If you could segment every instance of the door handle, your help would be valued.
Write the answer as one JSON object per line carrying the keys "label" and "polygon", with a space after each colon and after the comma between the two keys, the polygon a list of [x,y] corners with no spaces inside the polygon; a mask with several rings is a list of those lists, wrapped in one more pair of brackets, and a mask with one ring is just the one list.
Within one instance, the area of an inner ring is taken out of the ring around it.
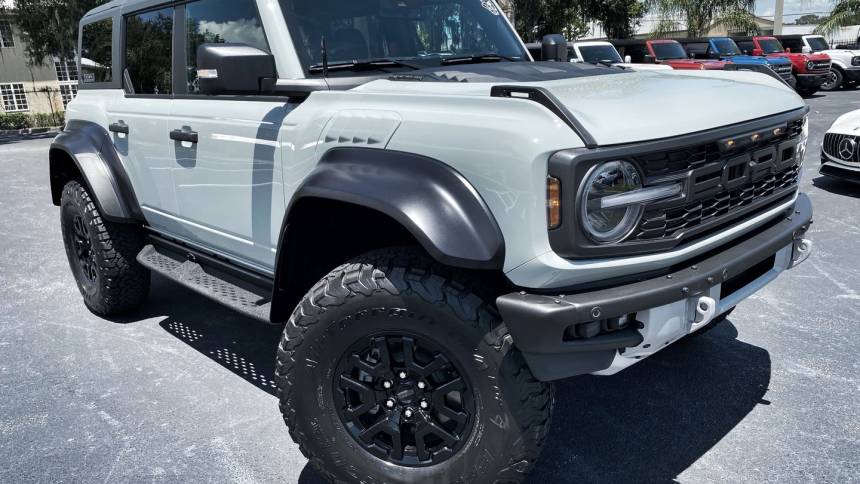
{"label": "door handle", "polygon": [[109,125],[109,130],[114,133],[123,134],[129,134],[129,126],[123,121],[119,121]]}
{"label": "door handle", "polygon": [[198,143],[198,133],[189,129],[191,128],[184,128],[182,129],[175,129],[170,132],[170,139],[177,141],[183,142]]}

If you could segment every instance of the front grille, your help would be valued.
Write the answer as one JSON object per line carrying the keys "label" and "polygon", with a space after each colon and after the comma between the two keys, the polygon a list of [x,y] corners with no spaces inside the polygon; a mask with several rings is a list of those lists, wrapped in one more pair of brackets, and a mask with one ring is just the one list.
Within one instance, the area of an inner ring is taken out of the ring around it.
{"label": "front grille", "polygon": [[790,64],[788,65],[771,65],[771,67],[782,79],[786,80],[790,80],[792,77],[793,68]]}
{"label": "front grille", "polygon": [[812,70],[816,73],[823,72],[829,72],[831,65],[831,61],[813,61],[813,66]]}
{"label": "front grille", "polygon": [[[724,191],[713,196],[681,207],[647,211],[631,239],[642,241],[674,237],[686,231],[732,215],[758,202],[774,197],[774,201],[779,201],[780,195],[785,196],[792,193],[799,183],[799,166],[795,165],[787,169],[730,191]],[[764,204],[760,210],[768,209],[771,204]]]}
{"label": "front grille", "polygon": [[851,163],[860,164],[860,136],[856,136],[832,133],[827,133],[824,138],[823,150],[830,158],[846,163]]}
{"label": "front grille", "polygon": [[[662,152],[636,157],[635,159],[643,169],[646,178],[669,176],[704,166],[710,163],[721,161],[725,156],[721,153],[716,141],[711,143],[689,147],[677,150]],[[786,133],[772,140],[768,144],[777,144],[800,136],[804,120],[799,119],[789,123]],[[768,145],[760,145],[750,148],[751,152]]]}
{"label": "front grille", "polygon": [[[751,146],[744,151],[728,154],[721,153],[717,142],[683,148],[679,150],[652,154],[635,158],[645,173],[647,179],[653,180],[674,177],[692,170],[706,173],[708,177],[719,176],[724,168],[729,171],[727,179],[748,177],[741,185],[732,182],[730,187],[722,187],[703,192],[703,198],[675,206],[646,209],[642,220],[626,242],[636,242],[675,238],[688,240],[687,233],[704,230],[704,226],[720,227],[722,220],[728,221],[736,219],[741,212],[752,211],[744,216],[750,218],[768,209],[784,197],[793,194],[799,183],[799,159],[786,166],[778,160],[794,157],[795,145],[789,140],[795,140],[801,135],[803,120],[799,119],[790,123],[785,133],[764,143]],[[743,155],[766,151],[770,148],[788,149],[788,154],[777,151],[773,170],[750,174],[747,167],[743,165],[725,168],[731,161]],[[731,171],[738,171],[736,176]],[[788,143],[791,147],[785,148]]]}

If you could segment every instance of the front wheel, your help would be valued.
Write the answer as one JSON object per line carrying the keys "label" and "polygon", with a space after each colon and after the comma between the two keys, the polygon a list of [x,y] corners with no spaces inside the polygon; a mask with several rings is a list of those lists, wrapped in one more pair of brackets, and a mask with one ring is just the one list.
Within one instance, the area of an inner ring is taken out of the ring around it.
{"label": "front wheel", "polygon": [[842,86],[844,79],[842,72],[837,69],[833,68],[829,72],[827,81],[821,85],[821,90],[828,91],[832,91],[837,89]]}
{"label": "front wheel", "polygon": [[478,294],[480,285],[437,265],[414,251],[399,249],[369,254],[332,271],[307,294],[288,322],[278,351],[276,374],[282,413],[294,440],[318,471],[332,482],[454,482],[487,483],[521,481],[536,460],[550,423],[553,398],[551,385],[537,381],[515,348],[492,304]]}

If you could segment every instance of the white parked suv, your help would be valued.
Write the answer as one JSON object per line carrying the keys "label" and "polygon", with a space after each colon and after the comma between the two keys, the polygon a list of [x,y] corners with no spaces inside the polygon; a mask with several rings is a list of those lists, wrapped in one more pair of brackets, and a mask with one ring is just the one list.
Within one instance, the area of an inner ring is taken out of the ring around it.
{"label": "white parked suv", "polygon": [[860,182],[860,109],[845,114],[837,119],[825,135],[822,148],[820,174],[855,182]]}
{"label": "white parked suv", "polygon": [[813,53],[820,53],[829,55],[832,61],[830,75],[827,81],[821,86],[821,90],[831,91],[844,86],[853,86],[860,82],[860,50],[833,49],[823,36],[817,35],[803,35],[801,36],[784,36],[780,37],[784,45],[791,48],[796,52]]}
{"label": "white parked suv", "polygon": [[157,273],[257,320],[285,326],[277,354],[276,380],[283,418],[301,450],[325,477],[335,482],[518,482],[538,459],[554,406],[551,381],[583,374],[613,375],[691,334],[698,334],[722,320],[736,305],[808,256],[812,206],[797,187],[808,135],[805,102],[778,80],[748,72],[637,72],[582,63],[534,62],[494,0],[195,0],[117,0],[98,7],[81,20],[81,94],[68,106],[68,123],[50,148],[50,181],[70,265],[87,308],[104,317],[136,309],[146,301],[151,273]]}
{"label": "white parked suv", "polygon": [[575,62],[598,63],[610,64],[637,70],[672,70],[671,66],[659,64],[633,64],[630,55],[622,58],[613,44],[606,41],[577,41],[570,43],[571,54],[571,60]]}

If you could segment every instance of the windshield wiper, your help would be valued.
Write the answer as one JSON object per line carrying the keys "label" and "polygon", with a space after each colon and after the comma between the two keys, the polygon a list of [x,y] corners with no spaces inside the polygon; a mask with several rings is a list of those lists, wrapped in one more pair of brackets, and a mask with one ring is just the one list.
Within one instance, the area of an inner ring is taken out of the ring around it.
{"label": "windshield wiper", "polygon": [[308,70],[312,73],[323,72],[326,68],[330,71],[335,70],[355,70],[378,69],[383,69],[387,67],[406,67],[414,70],[418,70],[424,67],[395,59],[385,58],[377,59],[355,60],[344,62],[329,63],[326,67],[322,64],[317,64],[310,66]]}
{"label": "windshield wiper", "polygon": [[520,59],[515,58],[502,55],[498,53],[492,52],[490,53],[475,54],[466,56],[445,58],[441,62],[442,65],[447,65],[463,63],[472,63],[495,62],[505,61],[514,62],[520,61]]}

